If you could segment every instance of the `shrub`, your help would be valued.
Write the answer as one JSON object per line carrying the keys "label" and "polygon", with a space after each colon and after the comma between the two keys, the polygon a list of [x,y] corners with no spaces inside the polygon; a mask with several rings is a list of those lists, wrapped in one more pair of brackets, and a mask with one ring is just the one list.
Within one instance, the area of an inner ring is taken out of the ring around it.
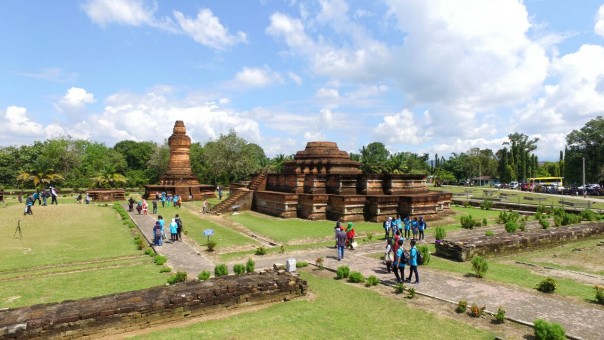
{"label": "shrub", "polygon": [[583,220],[591,221],[595,221],[598,219],[598,215],[596,213],[589,209],[588,209],[581,211],[580,215]]}
{"label": "shrub", "polygon": [[154,263],[157,265],[162,265],[166,263],[167,262],[167,258],[166,256],[156,255],[154,258]]}
{"label": "shrub", "polygon": [[517,223],[513,221],[509,221],[505,223],[505,230],[509,233],[511,233],[517,231],[518,227]]}
{"label": "shrub", "polygon": [[134,243],[136,244],[137,248],[137,250],[142,250],[144,248],[144,244],[142,239],[139,237],[134,239]]}
{"label": "shrub", "polygon": [[255,255],[265,255],[267,253],[267,249],[263,246],[260,246],[256,248]]}
{"label": "shrub", "polygon": [[494,232],[491,230],[489,230],[485,232],[485,236],[491,237],[494,236]]}
{"label": "shrub", "polygon": [[162,273],[170,272],[172,271],[171,268],[164,266],[161,268],[160,268],[159,272]]}
{"label": "shrub", "polygon": [[460,300],[457,305],[456,309],[454,310],[458,313],[465,313],[467,310],[467,301],[463,300]]}
{"label": "shrub", "polygon": [[226,264],[218,264],[220,265],[216,265],[214,269],[214,273],[215,277],[225,276],[228,275],[228,269]]}
{"label": "shrub", "polygon": [[147,248],[144,253],[145,255],[154,256],[155,256],[155,253],[153,249],[151,248]]}
{"label": "shrub", "polygon": [[565,332],[564,328],[560,324],[554,323],[550,323],[544,320],[539,319],[534,322],[534,334],[536,340],[566,340]]}
{"label": "shrub", "polygon": [[431,257],[431,255],[428,246],[424,245],[420,245],[422,246],[418,246],[417,249],[421,254],[421,256],[423,260],[422,265],[426,265],[429,264]]}
{"label": "shrub", "polygon": [[490,200],[485,200],[484,202],[480,204],[480,208],[484,210],[490,210],[493,206],[493,202]]}
{"label": "shrub", "polygon": [[602,304],[604,304],[604,286],[599,285],[595,285],[597,286],[594,286],[595,295],[595,299],[597,303]]}
{"label": "shrub", "polygon": [[368,241],[372,241],[373,235],[371,232],[368,232],[367,235],[367,239]]}
{"label": "shrub", "polygon": [[523,217],[519,219],[518,224],[518,228],[522,231],[526,231],[526,224],[527,218],[525,217]]}
{"label": "shrub", "polygon": [[437,227],[436,228],[434,234],[435,239],[438,240],[444,240],[444,239],[446,236],[446,231],[444,227],[440,226],[439,226]]}
{"label": "shrub", "polygon": [[365,278],[362,273],[358,272],[351,272],[348,277],[349,282],[356,283],[363,283],[365,280]]}
{"label": "shrub", "polygon": [[200,272],[198,276],[198,278],[200,281],[204,281],[209,279],[211,275],[212,274],[208,271],[204,270],[205,271]]}
{"label": "shrub", "polygon": [[408,297],[409,299],[413,299],[415,297],[416,293],[415,289],[414,288],[410,288],[409,290],[408,288]]}
{"label": "shrub", "polygon": [[206,243],[207,251],[211,252],[215,250],[215,248],[217,245],[218,244],[214,241],[211,240]]}
{"label": "shrub", "polygon": [[172,284],[174,284],[180,282],[185,282],[187,278],[187,274],[186,272],[182,272],[178,271],[175,275],[170,276],[167,280],[167,283]]}
{"label": "shrub", "polygon": [[552,213],[552,209],[543,205],[539,205],[537,208],[536,212],[541,214],[545,214],[548,215]]}
{"label": "shrub", "polygon": [[504,323],[505,319],[506,311],[500,306],[497,311],[494,315],[496,322],[500,324],[503,323]]}
{"label": "shrub", "polygon": [[337,268],[336,273],[336,278],[339,279],[348,278],[348,277],[350,273],[350,268],[347,266],[341,266]]}
{"label": "shrub", "polygon": [[516,212],[510,211],[511,212],[501,211],[497,219],[497,223],[501,224],[505,224],[510,221],[515,222],[517,221],[520,215]]}
{"label": "shrub", "polygon": [[296,262],[296,268],[300,268],[307,267],[309,265],[308,262],[304,261],[298,261],[300,262]]}
{"label": "shrub", "polygon": [[464,208],[468,208],[470,205],[468,201],[464,201],[462,204],[462,205]]}
{"label": "shrub", "polygon": [[237,275],[242,275],[246,272],[246,268],[245,265],[241,264],[236,264],[234,265],[233,266],[233,272]]}
{"label": "shrub", "polygon": [[395,294],[401,294],[405,291],[405,287],[403,283],[398,283],[394,286],[394,290]]}
{"label": "shrub", "polygon": [[245,267],[247,273],[251,273],[255,271],[255,261],[254,261],[250,258],[248,258],[248,262],[247,260]]}
{"label": "shrub", "polygon": [[539,217],[539,223],[542,227],[544,229],[548,229],[550,225],[548,220],[544,219],[546,218],[541,217],[540,219]]}
{"label": "shrub", "polygon": [[321,256],[319,257],[315,260],[316,264],[319,268],[320,270],[324,269],[324,258],[325,257]]}
{"label": "shrub", "polygon": [[476,224],[476,222],[471,215],[462,215],[460,218],[461,227],[465,229],[473,229]]}
{"label": "shrub", "polygon": [[546,278],[537,285],[536,289],[542,292],[547,293],[552,293],[556,290],[557,286],[557,285],[556,281],[551,278]]}
{"label": "shrub", "polygon": [[367,287],[371,286],[375,286],[379,284],[380,281],[376,276],[372,275],[368,277],[365,284]]}
{"label": "shrub", "polygon": [[285,253],[285,245],[281,245],[280,248],[280,253],[283,254]]}
{"label": "shrub", "polygon": [[474,256],[471,262],[473,271],[479,278],[483,278],[488,270],[488,264],[485,258],[481,256]]}
{"label": "shrub", "polygon": [[487,219],[485,218],[483,218],[482,223],[483,226],[486,226],[488,223]]}
{"label": "shrub", "polygon": [[470,316],[475,317],[479,317],[483,315],[484,311],[486,308],[485,306],[479,307],[474,303],[473,303],[469,311]]}
{"label": "shrub", "polygon": [[558,215],[554,215],[554,223],[556,227],[557,227],[561,226],[562,222],[562,217]]}

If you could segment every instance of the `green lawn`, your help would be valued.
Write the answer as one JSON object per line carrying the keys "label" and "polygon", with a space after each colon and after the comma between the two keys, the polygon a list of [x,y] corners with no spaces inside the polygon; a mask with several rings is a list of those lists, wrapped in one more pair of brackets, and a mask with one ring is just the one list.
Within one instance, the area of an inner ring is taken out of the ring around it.
{"label": "green lawn", "polygon": [[[247,212],[229,216],[230,219],[243,225],[255,233],[268,237],[279,243],[287,243],[296,240],[321,238],[333,236],[335,222],[322,220],[320,221],[312,221],[295,218],[289,219],[284,219],[265,216],[261,216]],[[382,223],[362,222],[353,222],[356,234],[370,232],[378,236],[383,233]]]}
{"label": "green lawn", "polygon": [[308,281],[308,286],[313,295],[312,300],[300,299],[276,304],[261,310],[240,314],[222,319],[205,321],[179,328],[173,328],[137,337],[137,339],[199,339],[203,338],[222,339],[493,339],[494,335],[458,322],[443,319],[425,311],[411,308],[402,300],[396,300],[381,295],[360,285],[351,285],[328,278],[320,278],[303,271],[301,276]]}
{"label": "green lawn", "polygon": [[[154,265],[150,257],[142,255],[142,251],[136,249],[133,239],[134,231],[123,225],[120,216],[110,207],[102,207],[91,205],[64,204],[61,200],[59,205],[43,207],[37,205],[33,207],[33,215],[23,216],[22,206],[14,204],[2,209],[0,223],[5,234],[0,241],[0,308],[11,307],[89,297],[144,288],[164,284],[168,274],[159,274],[159,266]],[[21,220],[22,239],[13,238],[18,219]]]}

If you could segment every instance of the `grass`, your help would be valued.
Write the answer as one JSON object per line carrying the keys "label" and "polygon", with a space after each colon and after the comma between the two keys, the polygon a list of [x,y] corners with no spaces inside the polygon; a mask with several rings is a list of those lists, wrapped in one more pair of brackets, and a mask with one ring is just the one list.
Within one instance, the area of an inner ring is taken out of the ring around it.
{"label": "grass", "polygon": [[[261,216],[247,212],[229,216],[230,219],[243,225],[255,233],[268,237],[279,243],[289,243],[294,240],[311,239],[330,237],[334,235],[334,228],[335,222],[331,221],[313,221],[294,218],[292,219],[282,219],[278,218]],[[383,234],[383,229],[381,223],[363,222],[355,222],[354,227],[357,234],[361,233],[372,232],[374,236]]]}
{"label": "grass", "polygon": [[[298,299],[284,303],[275,304],[267,308],[222,319],[204,321],[183,327],[160,331],[137,337],[139,339],[187,339],[211,337],[217,339],[335,339],[365,338],[386,339],[404,338],[415,339],[492,339],[494,335],[458,322],[443,319],[421,310],[411,308],[403,301],[382,296],[368,288],[336,281],[331,278],[320,278],[301,271],[302,278],[308,281],[308,286],[315,298],[311,299]],[[410,318],[396,317],[395,323],[384,323],[384,316],[401,316],[414,315]]]}
{"label": "grass", "polygon": [[[291,251],[302,250],[309,250],[313,249],[322,248],[334,245],[334,241],[325,241],[323,242],[318,242],[295,245],[285,245],[285,252],[286,254]],[[254,257],[256,250],[248,250],[244,251],[238,251],[234,252],[224,253],[220,255],[220,261],[227,262],[239,259],[245,259],[250,257]],[[266,255],[279,253],[281,251],[280,247],[266,247]]]}
{"label": "grass", "polygon": [[188,203],[183,203],[183,208],[165,207],[166,208],[158,207],[158,214],[163,215],[168,222],[175,214],[179,214],[183,222],[183,229],[187,232],[187,236],[191,238],[201,245],[207,244],[207,236],[204,236],[204,230],[209,229],[214,229],[214,235],[210,238],[217,243],[217,249],[224,247],[241,246],[253,244],[257,244],[256,241],[243,235],[238,232],[208,220],[201,218],[186,208]]}
{"label": "grass", "polygon": [[[60,201],[59,205],[43,207],[36,205],[33,209],[34,215],[23,216],[21,204],[11,205],[1,210],[0,221],[5,234],[0,241],[0,308],[21,306],[38,303],[57,302],[67,299],[76,299],[132,290],[163,284],[166,278],[143,252],[136,249],[133,239],[133,231],[122,224],[120,216],[111,208],[89,205],[65,204]],[[17,220],[21,219],[22,239],[13,238]]]}

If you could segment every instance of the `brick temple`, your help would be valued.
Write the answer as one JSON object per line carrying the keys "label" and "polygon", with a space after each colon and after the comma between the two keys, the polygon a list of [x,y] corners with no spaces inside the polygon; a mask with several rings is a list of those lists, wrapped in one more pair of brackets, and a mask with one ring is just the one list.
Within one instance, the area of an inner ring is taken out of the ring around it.
{"label": "brick temple", "polygon": [[260,174],[245,187],[235,184],[231,186],[232,197],[216,208],[218,213],[227,211],[229,204],[245,209],[249,208],[262,213],[285,218],[297,217],[314,220],[368,221],[381,222],[394,215],[423,216],[427,219],[434,219],[450,211],[451,194],[429,191],[426,186],[426,175],[370,175],[362,173],[359,163],[351,159],[348,153],[340,150],[335,142],[309,142],[304,150],[296,153],[293,160],[285,163],[282,172],[277,174]]}
{"label": "brick temple", "polygon": [[170,151],[170,156],[167,171],[160,178],[160,184],[156,185],[145,185],[145,192],[144,197],[152,196],[157,192],[165,192],[171,195],[175,194],[180,195],[183,201],[196,200],[200,200],[206,197],[215,197],[216,186],[212,185],[200,184],[198,178],[192,173],[190,162],[190,153],[191,139],[187,136],[184,122],[179,120],[175,122],[173,133],[168,140]]}

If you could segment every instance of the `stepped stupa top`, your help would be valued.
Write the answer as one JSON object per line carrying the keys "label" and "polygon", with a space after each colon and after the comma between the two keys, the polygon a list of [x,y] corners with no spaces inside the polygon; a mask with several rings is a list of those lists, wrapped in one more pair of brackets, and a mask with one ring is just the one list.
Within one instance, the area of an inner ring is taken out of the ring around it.
{"label": "stepped stupa top", "polygon": [[296,153],[292,161],[285,162],[283,173],[298,174],[304,173],[323,174],[333,174],[354,175],[362,173],[359,163],[351,159],[347,152],[339,150],[337,143],[333,142],[319,141],[308,142],[305,149]]}

